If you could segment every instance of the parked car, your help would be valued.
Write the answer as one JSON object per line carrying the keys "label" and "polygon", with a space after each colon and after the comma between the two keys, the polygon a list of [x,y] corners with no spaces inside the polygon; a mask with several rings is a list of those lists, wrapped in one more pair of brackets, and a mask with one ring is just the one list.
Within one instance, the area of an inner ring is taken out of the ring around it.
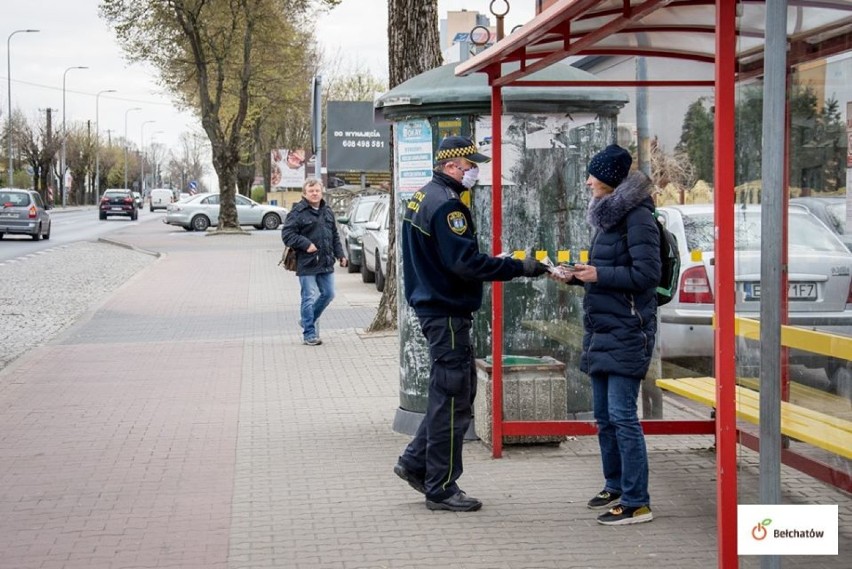
{"label": "parked car", "polygon": [[152,189],[150,193],[150,201],[149,206],[151,212],[161,209],[166,210],[169,204],[173,202],[174,193],[169,189]]}
{"label": "parked car", "polygon": [[789,203],[792,205],[804,206],[839,236],[848,249],[852,250],[852,235],[846,234],[846,196],[815,197],[811,196],[807,197],[792,198]]}
{"label": "parked car", "polygon": [[107,189],[101,197],[99,205],[99,219],[104,220],[108,217],[117,215],[130,217],[131,221],[138,219],[138,210],[131,190],[127,189]]}
{"label": "parked car", "polygon": [[[788,291],[790,324],[845,335],[852,335],[852,255],[835,234],[805,208],[793,205],[789,208],[788,254],[789,260]],[[714,334],[711,322],[714,308],[714,214],[712,205],[661,206],[658,210],[666,226],[677,238],[681,255],[681,275],[677,294],[672,302],[660,308],[661,323],[660,338],[661,357],[665,359],[696,358],[710,358],[714,350]],[[738,206],[735,215],[735,258],[736,314],[744,317],[759,319],[761,290],[760,269],[761,222],[759,205]],[[806,352],[791,350],[790,361],[810,367],[824,367],[831,382],[844,362]],[[746,365],[754,366],[759,355],[754,343],[738,338],[738,360]],[[691,253],[694,249],[702,251],[701,260],[693,260]]]}
{"label": "parked car", "polygon": [[365,231],[364,225],[368,222],[374,204],[381,198],[381,194],[368,194],[354,197],[347,212],[337,219],[340,226],[340,237],[349,261],[348,269],[350,273],[360,272],[361,268],[363,255],[362,250],[362,237]]}
{"label": "parked car", "polygon": [[141,194],[141,193],[133,191],[132,193],[134,200],[135,206],[136,204],[137,209],[142,209],[143,205],[143,198]]}
{"label": "parked car", "polygon": [[[204,231],[212,225],[218,225],[220,198],[218,193],[205,193],[193,195],[184,200],[169,204],[164,220],[167,224],[179,226],[189,231]],[[244,196],[237,194],[235,198],[239,225],[251,225],[257,229],[274,230],[282,224],[288,212],[287,208],[260,204]]]}
{"label": "parked car", "polygon": [[365,230],[362,239],[362,249],[363,253],[361,271],[363,282],[375,282],[376,288],[380,293],[384,289],[387,264],[389,235],[389,221],[391,213],[389,195],[381,195],[379,200],[374,203],[369,219],[364,226]]}
{"label": "parked car", "polygon": [[0,189],[0,240],[7,234],[19,234],[30,235],[33,240],[50,239],[51,227],[51,220],[47,211],[51,206],[44,203],[39,193],[33,190],[9,188]]}

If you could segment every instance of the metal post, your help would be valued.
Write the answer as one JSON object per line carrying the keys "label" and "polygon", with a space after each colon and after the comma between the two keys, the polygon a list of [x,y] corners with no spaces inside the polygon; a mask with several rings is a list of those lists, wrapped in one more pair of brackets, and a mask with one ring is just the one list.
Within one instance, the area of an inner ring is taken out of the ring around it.
{"label": "metal post", "polygon": [[128,136],[127,131],[128,114],[133,111],[141,110],[141,107],[135,107],[126,110],[125,114],[124,129],[124,188],[127,189],[128,185],[128,169],[127,162],[128,158],[127,153],[127,140]]}
{"label": "metal post", "polygon": [[156,122],[155,120],[143,121],[140,127],[140,186],[139,190],[140,194],[144,194],[144,161],[145,157],[144,144],[144,129],[145,125]]}
{"label": "metal post", "polygon": [[62,135],[60,161],[60,188],[62,204],[64,208],[67,204],[67,189],[65,185],[66,153],[66,141],[67,137],[66,126],[66,106],[65,101],[66,97],[66,78],[68,71],[76,69],[88,69],[88,66],[73,66],[65,69],[63,73],[62,92]]}
{"label": "metal post", "polygon": [[12,120],[11,75],[11,67],[10,44],[11,39],[15,34],[22,33],[29,33],[40,32],[36,29],[23,29],[14,31],[7,37],[7,98],[8,106],[7,127],[8,149],[8,187],[14,187],[13,172],[13,151]]}
{"label": "metal post", "polygon": [[95,201],[97,204],[97,197],[100,191],[99,174],[99,154],[100,150],[99,135],[99,108],[98,104],[100,95],[104,93],[112,93],[117,91],[114,89],[100,90],[96,95],[96,165],[95,188],[93,195]]}
{"label": "metal post", "polygon": [[[783,251],[784,239],[761,239],[761,266],[762,300],[760,308],[760,393],[759,430],[760,434],[759,471],[759,504],[781,504],[781,372],[781,317],[779,310],[787,287],[783,287],[785,261]],[[787,20],[787,0],[778,0],[766,4],[765,16],[764,81],[762,163],[763,184],[761,225],[764,236],[776,234],[778,229],[786,226],[785,205],[785,136]],[[761,569],[777,569],[781,567],[780,556],[762,556]]]}

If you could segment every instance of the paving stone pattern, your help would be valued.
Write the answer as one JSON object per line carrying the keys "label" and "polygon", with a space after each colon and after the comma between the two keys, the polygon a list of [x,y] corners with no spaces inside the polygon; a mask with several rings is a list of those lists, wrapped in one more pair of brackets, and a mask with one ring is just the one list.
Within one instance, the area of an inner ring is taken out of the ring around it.
{"label": "paving stone pattern", "polygon": [[[393,475],[392,467],[409,438],[390,430],[400,388],[397,335],[365,332],[380,295],[341,268],[336,273],[338,293],[321,325],[323,346],[303,346],[298,328],[298,280],[275,265],[281,254],[277,232],[253,232],[248,236],[199,237],[150,226],[121,236],[132,245],[165,253],[157,262],[140,259],[143,268],[53,340],[18,357],[0,375],[0,568],[44,568],[399,569],[594,569],[610,567],[701,569],[716,567],[715,468],[711,437],[649,436],[652,499],[656,518],[652,523],[622,527],[600,527],[584,503],[602,487],[596,438],[572,438],[558,446],[512,446],[496,461],[479,441],[466,444],[463,488],[486,503],[480,512],[464,514],[426,511],[422,497]],[[784,568],[846,568],[852,524],[851,497],[797,472],[783,468],[785,502],[841,504],[841,556],[784,558]],[[739,457],[740,502],[757,501],[757,456],[743,449]],[[759,558],[742,558],[740,567],[759,568]],[[672,412],[689,413],[690,409],[665,401]],[[44,255],[59,258],[75,251],[66,249]]]}

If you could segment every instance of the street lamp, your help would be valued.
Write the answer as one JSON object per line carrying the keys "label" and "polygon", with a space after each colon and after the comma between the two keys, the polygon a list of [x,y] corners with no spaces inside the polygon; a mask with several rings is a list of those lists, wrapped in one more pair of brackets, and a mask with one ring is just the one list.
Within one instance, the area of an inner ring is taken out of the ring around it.
{"label": "street lamp", "polygon": [[96,165],[95,188],[93,195],[94,200],[96,201],[99,194],[100,187],[99,182],[99,153],[100,149],[99,140],[99,98],[101,94],[118,92],[114,89],[100,90],[96,95]]}
{"label": "street lamp", "polygon": [[7,67],[8,111],[7,124],[8,128],[7,132],[8,140],[8,186],[13,188],[13,160],[12,155],[13,151],[12,136],[12,121],[11,76],[11,67],[10,44],[11,39],[15,34],[22,33],[32,33],[41,31],[36,29],[23,29],[14,31],[7,37]]}
{"label": "street lamp", "polygon": [[127,153],[127,124],[128,114],[133,111],[141,110],[141,107],[135,107],[126,110],[125,115],[125,120],[124,127],[125,125],[124,140],[124,188],[128,190],[128,169],[127,162],[128,158]]}
{"label": "street lamp", "polygon": [[88,69],[88,66],[73,66],[65,69],[63,75],[62,102],[63,100],[62,117],[62,141],[60,163],[60,184],[62,199],[62,205],[64,208],[67,204],[67,190],[65,186],[66,150],[66,140],[67,136],[66,127],[66,107],[65,103],[66,87],[66,78],[68,71],[76,69]]}
{"label": "street lamp", "polygon": [[145,154],[144,145],[144,129],[145,125],[157,122],[154,120],[149,120],[147,121],[143,121],[140,128],[140,194],[144,195],[144,152]]}

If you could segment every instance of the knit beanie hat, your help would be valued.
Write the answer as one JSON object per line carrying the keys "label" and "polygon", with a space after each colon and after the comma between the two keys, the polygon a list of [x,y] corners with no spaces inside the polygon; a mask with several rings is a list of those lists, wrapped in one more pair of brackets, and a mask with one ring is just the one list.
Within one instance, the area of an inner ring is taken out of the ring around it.
{"label": "knit beanie hat", "polygon": [[616,144],[611,144],[592,158],[588,166],[588,173],[610,187],[615,188],[628,176],[632,162],[632,158],[629,152]]}

